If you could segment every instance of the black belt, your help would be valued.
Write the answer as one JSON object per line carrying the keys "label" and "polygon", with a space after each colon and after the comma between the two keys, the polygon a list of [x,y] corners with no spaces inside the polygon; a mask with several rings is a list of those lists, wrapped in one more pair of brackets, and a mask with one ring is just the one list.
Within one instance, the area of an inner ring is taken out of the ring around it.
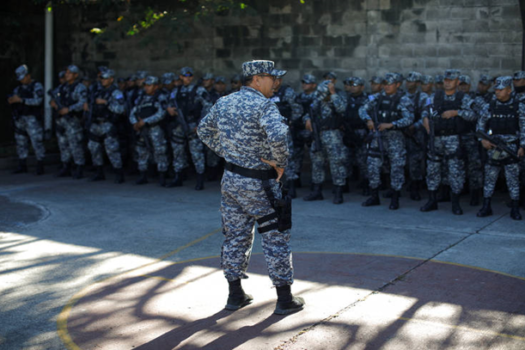
{"label": "black belt", "polygon": [[273,168],[269,170],[260,170],[244,168],[230,163],[225,163],[225,169],[229,171],[245,177],[253,178],[263,180],[277,179],[277,172]]}

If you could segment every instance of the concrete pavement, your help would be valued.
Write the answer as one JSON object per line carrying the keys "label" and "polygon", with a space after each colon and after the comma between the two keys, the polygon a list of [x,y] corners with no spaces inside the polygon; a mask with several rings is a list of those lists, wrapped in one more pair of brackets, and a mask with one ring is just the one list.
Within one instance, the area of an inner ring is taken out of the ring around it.
{"label": "concrete pavement", "polygon": [[[463,200],[464,216],[450,214],[450,204],[443,204],[438,212],[419,213],[420,202],[413,202],[403,195],[400,211],[389,211],[385,199],[380,207],[364,208],[359,204],[365,199],[355,191],[345,195],[345,203],[338,206],[331,204],[330,188],[325,190],[325,202],[294,201],[294,224],[292,240],[296,282],[292,289],[308,302],[304,311],[287,317],[274,316],[275,292],[268,278],[257,234],[248,279],[242,283],[255,299],[253,304],[235,313],[223,311],[228,289],[219,266],[220,243],[219,183],[206,183],[205,191],[195,192],[193,179],[182,188],[166,189],[153,184],[135,186],[130,182],[117,186],[110,181],[95,183],[26,174],[16,177],[2,171],[0,180],[0,349],[307,349],[524,349],[525,342],[525,223],[510,220],[502,194],[494,200],[494,216],[481,219],[474,216],[479,207],[472,208]],[[305,195],[308,189],[299,189],[299,195]]]}

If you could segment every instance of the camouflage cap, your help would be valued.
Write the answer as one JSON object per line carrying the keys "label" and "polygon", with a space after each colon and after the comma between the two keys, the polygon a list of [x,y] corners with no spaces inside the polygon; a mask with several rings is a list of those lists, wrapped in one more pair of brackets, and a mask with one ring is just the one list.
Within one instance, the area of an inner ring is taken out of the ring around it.
{"label": "camouflage cap", "polygon": [[155,76],[147,76],[144,83],[146,85],[155,85],[159,83],[159,79]]}
{"label": "camouflage cap", "polygon": [[467,75],[460,75],[459,78],[460,84],[465,84],[470,85],[471,83],[471,78]]}
{"label": "camouflage cap", "polygon": [[435,82],[436,83],[443,83],[444,79],[444,76],[439,74],[437,76],[436,74],[434,78]]}
{"label": "camouflage cap", "polygon": [[205,73],[202,78],[204,80],[209,80],[214,78],[214,77],[213,73],[208,73],[210,72],[206,73]]}
{"label": "camouflage cap", "polygon": [[252,76],[262,74],[266,74],[271,75],[274,68],[274,62],[266,60],[252,60],[254,61],[243,62],[242,67],[243,74],[245,77]]}
{"label": "camouflage cap", "polygon": [[75,65],[69,65],[67,68],[70,72],[74,74],[78,74],[80,73],[80,69]]}
{"label": "camouflage cap", "polygon": [[507,88],[508,87],[512,87],[513,83],[513,77],[509,76],[502,76],[497,78],[496,77],[494,89],[498,90]]}
{"label": "camouflage cap", "polygon": [[420,79],[420,82],[423,84],[429,84],[434,82],[434,77],[430,75],[422,75]]}
{"label": "camouflage cap", "polygon": [[218,76],[216,77],[215,78],[215,83],[222,83],[226,84],[226,80],[224,76]]}
{"label": "camouflage cap", "polygon": [[175,74],[171,72],[167,72],[162,75],[162,83],[167,85],[172,83],[175,79],[176,75]]}
{"label": "camouflage cap", "polygon": [[347,78],[343,80],[343,84],[346,85],[351,85],[353,80],[353,77],[347,77]]}
{"label": "camouflage cap", "polygon": [[64,71],[60,71],[58,75],[60,79],[61,78],[64,78],[65,77],[65,73],[67,72]]}
{"label": "camouflage cap", "polygon": [[525,79],[525,71],[516,71],[513,76],[514,81],[515,80],[518,80]]}
{"label": "camouflage cap", "polygon": [[324,80],[325,79],[337,79],[337,74],[335,72],[331,71],[327,72],[323,75]]}
{"label": "camouflage cap", "polygon": [[146,71],[137,71],[136,75],[138,80],[145,79],[148,77],[148,72]]}
{"label": "camouflage cap", "polygon": [[233,75],[230,81],[233,82],[240,82],[241,80],[241,76],[238,74],[234,74],[236,75]]}
{"label": "camouflage cap", "polygon": [[361,86],[365,85],[365,82],[363,78],[359,77],[352,77],[352,85],[357,86]]}
{"label": "camouflage cap", "polygon": [[398,78],[396,75],[396,73],[387,73],[382,81],[387,85],[393,84],[398,82]]}
{"label": "camouflage cap", "polygon": [[382,84],[384,80],[384,78],[380,76],[372,76],[370,80],[371,83],[376,84]]}
{"label": "camouflage cap", "polygon": [[285,77],[283,76],[287,74],[287,71],[283,70],[273,69],[271,75],[278,77],[276,78],[283,78],[281,77]]}
{"label": "camouflage cap", "polygon": [[26,64],[19,66],[15,71],[16,77],[17,75],[17,80],[22,80],[29,72],[29,70]]}
{"label": "camouflage cap", "polygon": [[413,71],[409,73],[406,79],[406,81],[411,82],[420,82],[421,80],[422,75],[418,72]]}
{"label": "camouflage cap", "polygon": [[392,74],[394,74],[396,78],[396,82],[401,83],[404,81],[404,76],[400,73],[395,72]]}
{"label": "camouflage cap", "polygon": [[108,67],[106,66],[98,66],[97,68],[100,74],[101,73],[102,73],[108,69]]}
{"label": "camouflage cap", "polygon": [[480,76],[479,83],[481,83],[485,85],[490,85],[492,83],[493,79],[492,77],[486,74],[481,74]]}
{"label": "camouflage cap", "polygon": [[194,70],[190,67],[182,67],[180,71],[180,75],[185,76],[193,76],[194,74]]}
{"label": "camouflage cap", "polygon": [[110,69],[107,69],[101,73],[101,78],[103,79],[107,79],[111,78],[115,76],[115,72],[114,71]]}
{"label": "camouflage cap", "polygon": [[455,69],[449,69],[444,72],[444,79],[448,79],[453,80],[458,79],[460,75],[460,71]]}
{"label": "camouflage cap", "polygon": [[136,81],[138,79],[137,75],[133,74],[128,77],[128,81]]}
{"label": "camouflage cap", "polygon": [[316,83],[316,77],[310,74],[304,74],[302,78],[302,82],[306,84],[312,84]]}

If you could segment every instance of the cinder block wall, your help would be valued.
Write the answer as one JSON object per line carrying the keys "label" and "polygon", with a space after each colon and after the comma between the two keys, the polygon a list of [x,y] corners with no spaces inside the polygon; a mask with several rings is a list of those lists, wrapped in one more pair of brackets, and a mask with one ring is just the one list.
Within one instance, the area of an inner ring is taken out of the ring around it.
{"label": "cinder block wall", "polygon": [[[319,77],[327,70],[335,70],[342,78],[352,75],[366,77],[391,71],[405,73],[414,70],[429,74],[436,74],[448,68],[457,68],[470,75],[476,81],[480,73],[509,74],[521,68],[522,26],[518,0],[329,0],[281,1],[253,1],[258,13],[254,16],[218,17],[204,23],[196,23],[190,34],[174,35],[161,26],[153,28],[144,36],[117,38],[112,41],[94,43],[89,28],[105,26],[106,20],[83,10],[69,12],[68,20],[57,23],[57,39],[60,45],[59,64],[66,65],[71,61],[86,69],[94,70],[97,64],[105,64],[116,70],[120,76],[126,76],[138,69],[145,69],[158,76],[167,71],[176,71],[183,66],[193,66],[199,74],[206,71],[229,76],[237,72],[242,62],[253,58],[274,60],[280,68],[289,70],[288,78],[296,82],[303,73],[312,73]],[[115,18],[115,14],[107,14],[107,18]]]}

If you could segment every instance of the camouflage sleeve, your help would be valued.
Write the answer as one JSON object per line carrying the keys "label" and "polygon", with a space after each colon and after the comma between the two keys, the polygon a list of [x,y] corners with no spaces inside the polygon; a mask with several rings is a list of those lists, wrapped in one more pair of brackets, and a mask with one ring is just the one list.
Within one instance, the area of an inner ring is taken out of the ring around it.
{"label": "camouflage sleeve", "polygon": [[283,117],[281,116],[277,107],[273,102],[267,100],[267,103],[262,106],[263,111],[260,117],[260,124],[264,130],[268,138],[268,142],[273,158],[272,160],[276,161],[280,167],[285,167],[287,164],[289,154],[288,143],[288,136],[289,130],[287,125],[283,121]]}
{"label": "camouflage sleeve", "polygon": [[135,115],[137,110],[137,106],[133,107],[130,113],[129,120],[131,124],[134,124],[138,122],[138,120]]}
{"label": "camouflage sleeve", "polygon": [[[427,93],[421,92],[420,95],[419,102],[418,100],[419,106],[419,110],[421,114],[424,110],[426,106],[427,100],[429,97]],[[423,127],[423,118],[421,118],[413,124],[416,128],[420,128]],[[414,117],[415,119],[415,114]]]}
{"label": "camouflage sleeve", "polygon": [[332,94],[330,98],[330,99],[334,106],[337,113],[343,114],[345,112],[347,103],[346,97],[345,97],[341,94],[336,93],[338,94]]}
{"label": "camouflage sleeve", "polygon": [[434,97],[433,93],[431,96],[429,96],[425,102],[424,106],[422,108],[421,117],[422,119],[427,118],[430,116],[430,109],[433,108]]}
{"label": "camouflage sleeve", "polygon": [[33,98],[28,98],[24,99],[24,104],[31,106],[38,106],[42,104],[44,96],[44,89],[42,85],[42,84],[37,82],[34,87],[33,94]]}
{"label": "camouflage sleeve", "polygon": [[472,99],[468,94],[464,94],[466,95],[463,97],[461,109],[458,112],[458,116],[468,121],[475,121],[477,118],[476,114],[472,109],[472,105],[474,101]]}
{"label": "camouflage sleeve", "polygon": [[151,116],[144,119],[145,124],[155,124],[161,121],[165,116],[166,111],[162,108],[162,104],[160,101],[156,101],[154,105],[157,109],[156,113]]}
{"label": "camouflage sleeve", "polygon": [[202,110],[201,115],[203,116],[207,115],[213,105],[214,104],[210,101],[209,94],[204,87],[201,86],[197,88],[196,95],[195,99],[202,104]]}
{"label": "camouflage sleeve", "polygon": [[375,106],[375,101],[377,97],[377,94],[373,95],[370,95],[368,101],[359,108],[359,115],[360,119],[366,123],[368,121],[372,119],[369,113]]}
{"label": "camouflage sleeve", "polygon": [[411,101],[407,96],[403,96],[398,104],[397,109],[401,112],[402,118],[392,123],[395,128],[405,128],[409,126],[413,123],[414,119],[413,109],[413,105]]}
{"label": "camouflage sleeve", "polygon": [[285,96],[284,97],[286,102],[291,106],[292,112],[292,121],[294,121],[298,120],[302,117],[303,113],[303,109],[301,104],[296,101],[296,95],[295,91],[291,88],[287,88],[285,92]]}
{"label": "camouflage sleeve", "polygon": [[70,111],[81,112],[83,109],[83,104],[87,102],[87,98],[88,92],[86,86],[81,83],[75,87],[75,89],[72,95],[74,100],[78,101],[77,102],[69,106],[68,107]]}
{"label": "camouflage sleeve", "polygon": [[201,141],[205,144],[214,152],[221,157],[224,157],[221,151],[220,143],[219,132],[217,125],[217,120],[219,115],[218,110],[219,102],[211,108],[209,112],[200,122],[197,129],[197,134]]}
{"label": "camouflage sleeve", "polygon": [[520,131],[519,129],[520,134],[519,137],[520,147],[525,149],[525,104],[523,103],[519,103],[519,125]]}
{"label": "camouflage sleeve", "polygon": [[489,106],[489,104],[484,103],[479,105],[480,113],[479,112],[479,117],[476,124],[476,130],[485,132],[486,130],[486,125],[490,117]]}
{"label": "camouflage sleeve", "polygon": [[126,101],[123,93],[119,90],[114,90],[108,102],[108,109],[112,112],[116,114],[121,114],[125,113],[126,105]]}

